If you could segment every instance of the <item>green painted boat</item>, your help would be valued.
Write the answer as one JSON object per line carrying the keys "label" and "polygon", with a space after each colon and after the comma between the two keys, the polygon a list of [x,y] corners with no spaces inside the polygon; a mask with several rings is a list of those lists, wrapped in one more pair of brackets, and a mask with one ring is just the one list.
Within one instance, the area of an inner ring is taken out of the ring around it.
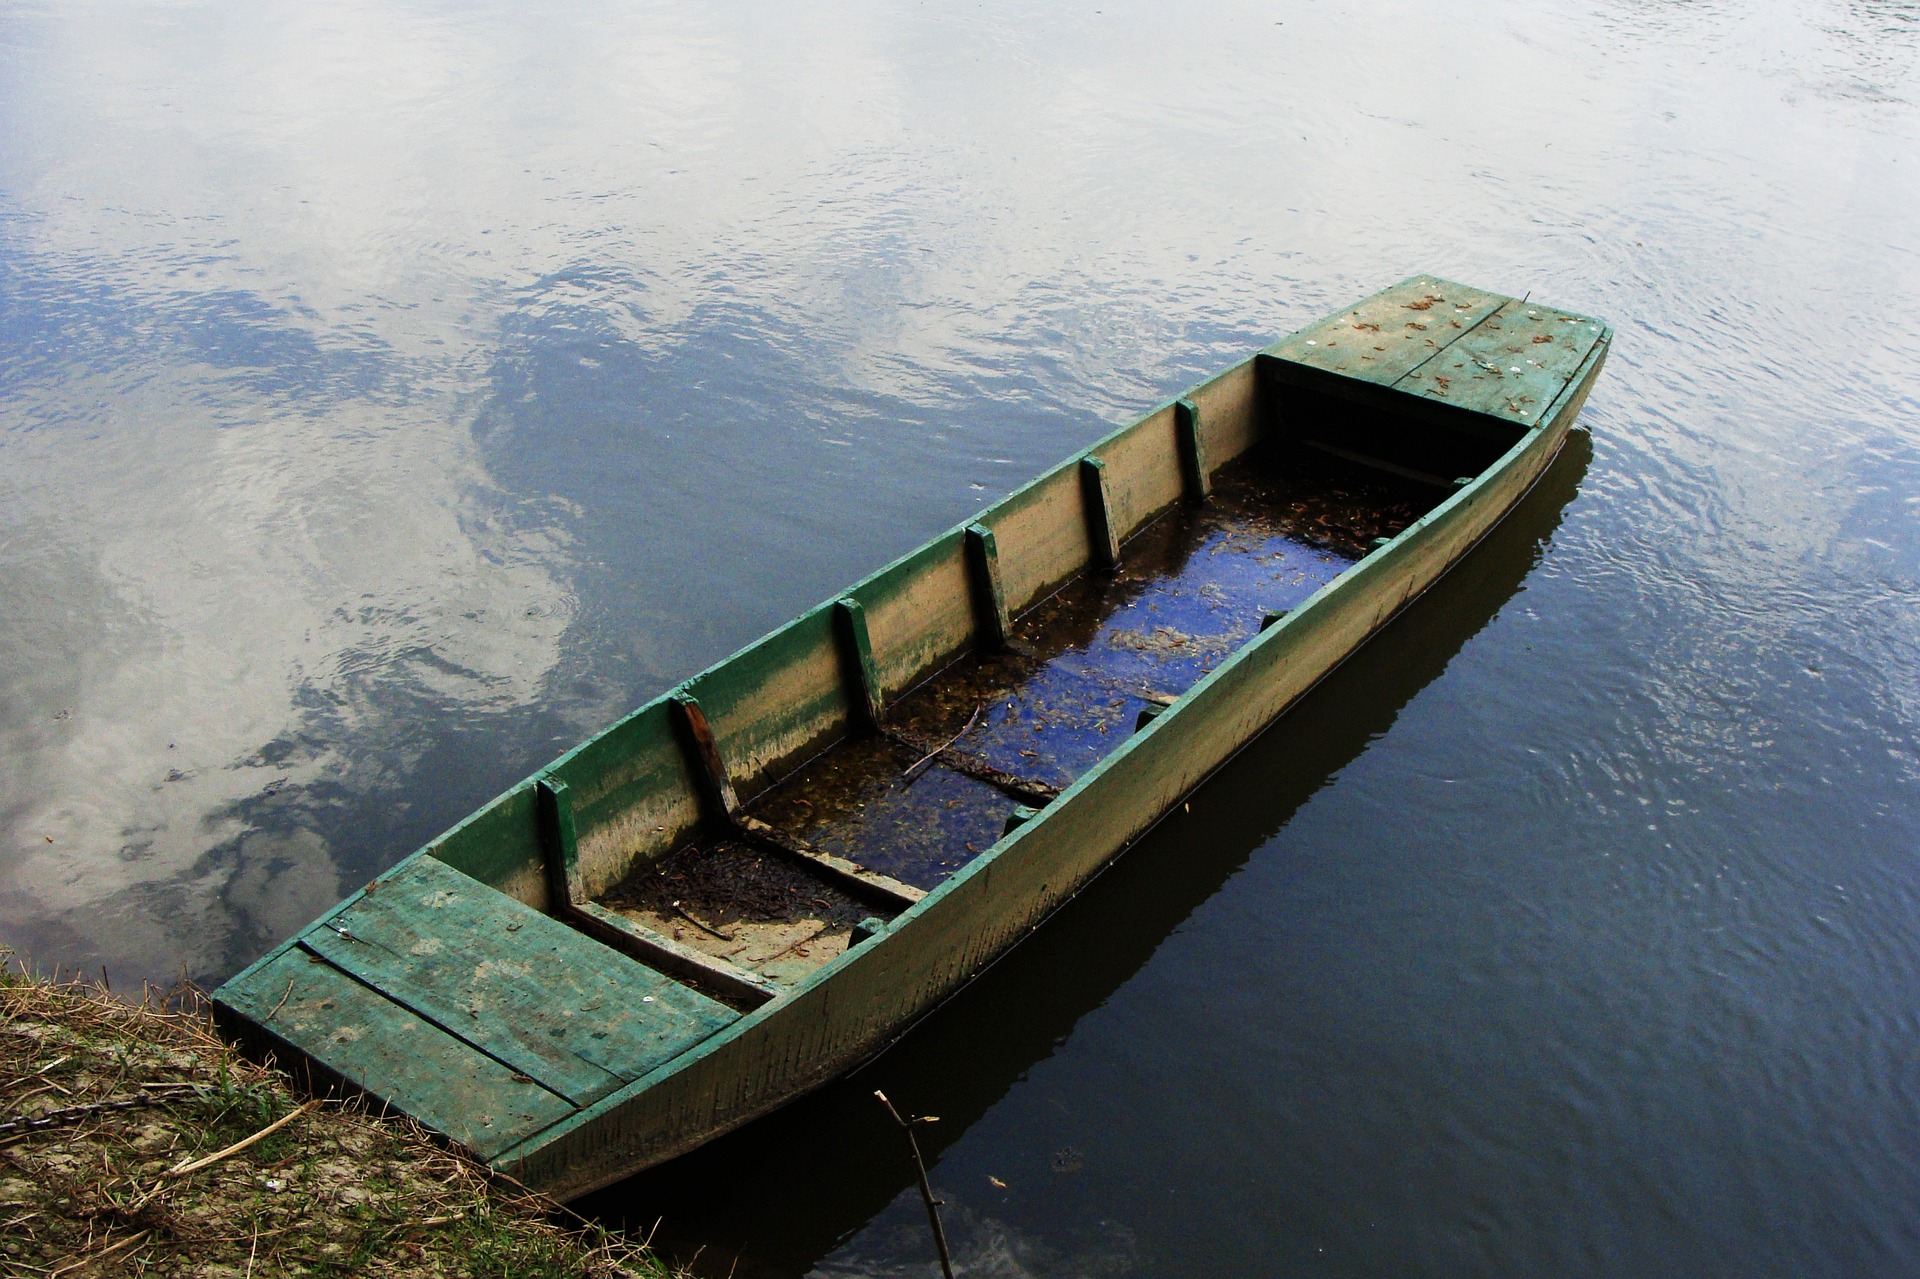
{"label": "green painted boat", "polygon": [[1030,931],[1471,549],[1531,487],[1558,452],[1607,354],[1612,330],[1596,319],[1428,277],[1414,277],[1299,331],[1124,427],[982,512],[614,724],[480,809],[222,986],[215,1014],[238,1043],[291,1067],[312,1087],[370,1093],[537,1189],[570,1198],[682,1153],[842,1074],[876,1053]]}

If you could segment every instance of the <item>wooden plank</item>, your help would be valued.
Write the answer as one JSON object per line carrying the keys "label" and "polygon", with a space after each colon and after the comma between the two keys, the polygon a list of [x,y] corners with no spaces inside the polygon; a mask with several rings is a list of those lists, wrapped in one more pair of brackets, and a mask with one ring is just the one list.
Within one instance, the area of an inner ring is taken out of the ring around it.
{"label": "wooden plank", "polygon": [[1084,495],[1076,463],[1059,467],[989,509],[980,520],[994,529],[1009,614],[1015,617],[1088,566]]}
{"label": "wooden plank", "polygon": [[855,597],[845,596],[835,602],[836,633],[840,643],[842,662],[850,691],[850,698],[864,727],[873,730],[879,728],[884,714],[884,702],[864,607]]}
{"label": "wooden plank", "polygon": [[572,903],[585,899],[579,865],[577,830],[570,789],[566,782],[549,775],[538,780],[535,789],[540,802],[540,820],[545,840],[553,899],[560,903]]}
{"label": "wooden plank", "polygon": [[1205,452],[1211,466],[1216,469],[1225,465],[1263,438],[1268,424],[1261,403],[1264,392],[1261,382],[1260,358],[1256,355],[1190,390],[1183,398],[1192,402],[1198,411]]}
{"label": "wooden plank", "polygon": [[484,806],[433,841],[426,851],[474,878],[539,910],[548,906],[549,886],[537,817],[537,799],[530,784],[522,783]]}
{"label": "wooden plank", "polygon": [[711,727],[697,698],[683,691],[672,696],[685,742],[691,769],[701,792],[716,815],[731,818],[741,810],[725,761],[721,755]]}
{"label": "wooden plank", "polygon": [[991,529],[976,523],[965,530],[968,567],[978,614],[978,646],[991,651],[1003,648],[1011,633],[1011,622],[999,561],[997,542]]}
{"label": "wooden plank", "polygon": [[430,858],[416,858],[401,867],[302,936],[301,945],[414,1013],[578,1105],[587,1104],[705,1038],[736,1018],[736,1013],[663,975],[649,970]]}
{"label": "wooden plank", "polygon": [[739,826],[740,833],[753,842],[815,873],[843,891],[867,901],[876,901],[896,911],[907,909],[925,897],[925,891],[874,871],[851,860],[828,852],[751,816],[742,816]]}
{"label": "wooden plank", "polygon": [[927,675],[978,644],[979,620],[964,529],[954,529],[903,557],[858,584],[854,592],[865,608],[883,697],[890,698],[920,683]]}
{"label": "wooden plank", "polygon": [[1086,496],[1087,533],[1093,562],[1100,568],[1110,570],[1118,565],[1120,556],[1120,540],[1114,521],[1112,490],[1105,462],[1099,457],[1090,454],[1080,460],[1080,473]]}
{"label": "wooden plank", "polygon": [[[1095,444],[1087,453],[1103,464],[1101,490],[1107,525],[1114,545],[1122,545],[1134,532],[1183,498],[1185,491],[1181,472],[1174,409],[1167,404]],[[1096,564],[1101,559],[1097,542],[1092,549]]]}
{"label": "wooden plank", "polygon": [[784,772],[845,734],[854,712],[847,699],[834,610],[829,603],[814,608],[686,682],[682,690],[698,699],[736,792],[745,800]]}
{"label": "wooden plank", "polygon": [[1335,374],[1384,387],[1391,385],[1477,326],[1509,300],[1503,296],[1447,281],[1435,276],[1415,276],[1299,331],[1271,347],[1267,352],[1302,369]]}
{"label": "wooden plank", "polygon": [[1174,405],[1177,443],[1179,449],[1184,490],[1188,502],[1201,502],[1211,495],[1211,472],[1208,464],[1198,405],[1189,399],[1179,399]]}
{"label": "wooden plank", "polygon": [[583,902],[569,908],[569,917],[609,946],[636,956],[650,966],[655,966],[716,989],[727,998],[753,1008],[776,997],[779,989],[752,973],[690,947],[684,946],[610,909],[593,902]]}
{"label": "wooden plank", "polygon": [[1511,301],[1440,355],[1397,381],[1394,389],[1529,427],[1539,424],[1539,416],[1563,390],[1600,337],[1604,326],[1597,320],[1537,304]]}
{"label": "wooden plank", "polygon": [[664,696],[641,707],[557,760],[546,773],[567,785],[575,821],[581,896],[592,897],[627,877],[636,862],[666,852],[687,836],[702,818],[701,802],[670,700]]}
{"label": "wooden plank", "polygon": [[485,1159],[573,1113],[576,1107],[526,1076],[484,1054],[318,958],[290,949],[240,983],[221,988],[221,1004],[253,1023],[249,1035],[277,1048],[282,1061],[292,1065],[302,1055],[322,1066],[318,1086],[340,1079],[404,1112]]}

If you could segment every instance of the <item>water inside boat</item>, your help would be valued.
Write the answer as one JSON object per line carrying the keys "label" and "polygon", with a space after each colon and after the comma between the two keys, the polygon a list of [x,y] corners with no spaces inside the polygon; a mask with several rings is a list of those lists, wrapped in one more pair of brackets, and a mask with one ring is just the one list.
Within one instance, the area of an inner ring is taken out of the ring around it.
{"label": "water inside boat", "polygon": [[[650,860],[597,897],[596,905],[647,931],[746,971],[777,988],[794,984],[860,939],[863,920],[892,918],[920,891],[930,890],[1114,749],[1132,731],[1191,687],[1275,616],[1295,607],[1441,500],[1447,488],[1393,476],[1297,446],[1256,449],[1217,471],[1207,503],[1176,506],[1125,541],[1117,566],[1083,573],[1018,617],[1002,649],[965,655],[893,703],[878,733],[844,739],[745,804],[741,829],[703,833]],[[875,894],[823,864],[829,858],[853,864],[903,889]]]}

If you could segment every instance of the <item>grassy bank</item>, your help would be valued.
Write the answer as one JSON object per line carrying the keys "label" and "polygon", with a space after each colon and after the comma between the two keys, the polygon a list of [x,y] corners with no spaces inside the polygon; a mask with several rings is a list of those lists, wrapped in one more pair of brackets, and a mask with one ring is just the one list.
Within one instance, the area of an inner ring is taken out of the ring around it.
{"label": "grassy bank", "polygon": [[363,1105],[298,1098],[280,1074],[243,1060],[213,1033],[196,991],[155,992],[134,1006],[87,982],[37,980],[0,950],[0,1275],[258,1276],[349,1273],[424,1276],[667,1276],[642,1249],[562,1216],[562,1210],[436,1144],[409,1121],[370,1114]]}

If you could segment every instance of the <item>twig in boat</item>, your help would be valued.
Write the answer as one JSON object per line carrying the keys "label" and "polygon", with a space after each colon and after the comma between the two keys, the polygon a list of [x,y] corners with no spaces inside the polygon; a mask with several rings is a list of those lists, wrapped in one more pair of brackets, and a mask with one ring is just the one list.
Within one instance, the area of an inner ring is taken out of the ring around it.
{"label": "twig in boat", "polygon": [[947,1243],[938,1210],[939,1201],[932,1194],[923,1158],[913,1131],[915,1125],[937,1122],[937,1117],[929,1116],[903,1117],[882,1090],[875,1090],[875,1096],[906,1135],[916,1170],[920,1191],[928,1211],[931,1228],[945,1279],[953,1279],[953,1270]]}
{"label": "twig in boat", "polygon": [[705,932],[720,940],[730,942],[736,940],[733,936],[723,932],[699,919],[682,907],[679,901],[673,901],[670,908],[677,914]]}
{"label": "twig in boat", "polygon": [[973,729],[985,713],[987,703],[983,702],[976,707],[975,712],[961,729],[907,768],[902,775],[903,786],[909,786],[921,773],[924,768]]}
{"label": "twig in boat", "polygon": [[290,977],[287,988],[280,1000],[262,1021],[262,1024],[273,1019],[289,999],[294,987],[295,979]]}

